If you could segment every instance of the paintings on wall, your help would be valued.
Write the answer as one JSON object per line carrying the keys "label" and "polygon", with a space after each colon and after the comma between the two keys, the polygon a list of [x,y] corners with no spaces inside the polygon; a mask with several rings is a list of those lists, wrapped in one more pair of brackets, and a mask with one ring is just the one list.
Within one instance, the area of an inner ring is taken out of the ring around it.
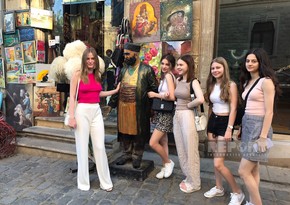
{"label": "paintings on wall", "polygon": [[182,55],[189,54],[191,53],[192,41],[188,40],[186,41],[171,41],[163,42],[162,45],[162,53],[163,55],[167,54],[171,54],[177,59]]}
{"label": "paintings on wall", "polygon": [[15,33],[7,34],[3,34],[3,43],[5,47],[13,46],[20,43],[19,33],[19,29],[18,31],[17,29]]}
{"label": "paintings on wall", "polygon": [[60,93],[56,91],[56,87],[35,87],[34,92],[34,101],[33,112],[34,116],[59,116],[60,106]]}
{"label": "paintings on wall", "polygon": [[188,40],[192,38],[192,11],[193,13],[192,6],[192,0],[189,0],[171,1],[166,0],[161,2],[160,6],[161,12],[161,22],[162,22],[160,26],[161,28],[161,40],[163,41],[186,40]]}
{"label": "paintings on wall", "polygon": [[160,41],[160,1],[150,0],[149,1],[138,3],[131,3],[130,6],[130,19],[132,32],[133,42],[138,43]]}
{"label": "paintings on wall", "polygon": [[32,111],[33,93],[33,84],[22,84],[14,83],[12,84],[7,84],[6,92],[6,120],[10,125],[14,127],[16,131],[20,131],[24,129],[33,125],[33,115]]}

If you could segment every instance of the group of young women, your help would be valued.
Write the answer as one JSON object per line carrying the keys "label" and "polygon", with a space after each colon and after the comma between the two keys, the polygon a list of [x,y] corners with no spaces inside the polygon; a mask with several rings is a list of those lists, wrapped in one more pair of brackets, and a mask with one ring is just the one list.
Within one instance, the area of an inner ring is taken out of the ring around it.
{"label": "group of young women", "polygon": [[[171,177],[174,167],[174,163],[169,157],[167,132],[173,132],[180,166],[185,178],[179,184],[180,190],[186,193],[191,193],[201,189],[200,162],[198,147],[199,143],[199,137],[195,125],[195,118],[193,109],[206,101],[209,105],[209,117],[207,129],[208,141],[214,157],[214,170],[216,182],[214,187],[204,193],[204,197],[211,198],[217,196],[223,196],[225,192],[223,186],[222,177],[228,182],[232,191],[230,205],[240,205],[246,197],[236,182],[231,172],[224,164],[224,156],[219,153],[226,144],[232,140],[234,122],[236,117],[239,93],[237,85],[230,79],[229,68],[225,59],[221,57],[214,58],[210,65],[210,70],[206,84],[206,91],[204,95],[199,82],[195,77],[195,64],[191,55],[182,55],[175,64],[175,58],[169,54],[162,57],[161,62],[161,78],[158,93],[148,92],[149,98],[160,98],[164,100],[176,101],[175,113],[168,113],[160,112],[156,113],[156,126],[151,137],[149,144],[161,157],[164,166],[155,176],[159,179]],[[241,70],[240,92],[244,100],[252,85],[254,86],[247,98],[245,113],[242,122],[242,141],[245,146],[242,150],[242,157],[239,169],[239,173],[244,182],[249,193],[249,204],[261,205],[262,201],[259,192],[259,161],[266,162],[269,150],[267,148],[267,138],[272,138],[272,130],[271,125],[273,116],[274,104],[276,97],[280,92],[278,83],[266,52],[261,48],[250,50],[245,57],[245,63]],[[78,162],[78,189],[85,190],[90,189],[89,180],[87,154],[89,133],[92,138],[94,154],[101,188],[107,191],[111,191],[113,186],[110,176],[104,144],[104,128],[102,116],[99,104],[100,98],[119,92],[119,84],[115,90],[102,92],[97,55],[93,48],[89,48],[83,53],[82,69],[73,76],[71,83],[69,110],[70,116],[69,126],[75,128]],[[78,88],[78,100],[79,104],[75,111],[75,96]],[[194,92],[193,100],[190,91],[190,85]],[[252,146],[255,142],[257,146],[257,153]],[[174,68],[177,73],[177,79],[173,73]],[[97,96],[92,99],[92,95]],[[258,83],[254,84],[257,79]]]}
{"label": "group of young women", "polygon": [[[181,191],[187,193],[191,193],[201,189],[200,171],[200,162],[198,148],[199,138],[195,126],[195,121],[193,108],[197,107],[205,101],[209,104],[207,133],[209,145],[214,157],[214,170],[216,182],[214,187],[204,193],[205,198],[210,198],[218,196],[223,196],[225,192],[223,186],[222,179],[224,178],[228,183],[232,191],[230,198],[229,205],[241,205],[245,197],[241,189],[236,182],[234,177],[230,170],[224,164],[227,143],[233,141],[233,132],[239,101],[239,92],[242,96],[243,100],[247,99],[244,116],[240,128],[242,144],[241,151],[242,158],[238,172],[243,180],[249,193],[249,202],[246,202],[247,205],[262,205],[262,202],[259,190],[260,177],[259,172],[259,162],[266,162],[268,157],[269,149],[267,146],[267,138],[272,139],[272,130],[271,125],[273,116],[275,100],[280,93],[278,82],[273,70],[268,56],[263,48],[249,50],[245,57],[245,62],[241,69],[240,84],[239,89],[235,82],[231,80],[229,72],[229,67],[226,60],[222,57],[218,57],[212,60],[206,84],[206,91],[204,95],[198,81],[195,77],[194,62],[192,56],[188,55],[181,56],[177,61],[176,66],[174,59],[171,55],[165,55],[161,60],[161,67],[162,75],[158,93],[149,93],[149,98],[157,97],[167,100],[176,101],[175,113],[157,113],[157,124],[150,141],[150,146],[161,156],[163,163],[163,167],[156,177],[160,179],[169,177],[173,171],[174,163],[169,158],[167,133],[171,131],[173,126],[174,137],[180,166],[185,177],[179,185]],[[193,100],[191,97],[190,88],[191,85],[195,95]],[[174,68],[178,75],[177,79],[174,78],[172,72]],[[255,144],[258,149],[253,149]]]}

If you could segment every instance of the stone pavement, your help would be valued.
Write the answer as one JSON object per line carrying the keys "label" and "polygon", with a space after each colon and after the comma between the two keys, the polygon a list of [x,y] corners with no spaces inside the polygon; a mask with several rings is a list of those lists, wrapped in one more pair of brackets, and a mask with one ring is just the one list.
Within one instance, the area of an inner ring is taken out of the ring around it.
{"label": "stone pavement", "polygon": [[[144,159],[150,159],[155,161],[155,169],[151,173],[147,179],[142,182],[121,177],[113,176],[114,190],[110,193],[100,190],[96,171],[90,172],[91,184],[91,189],[88,191],[81,191],[76,188],[76,173],[71,173],[70,168],[75,166],[76,162],[60,159],[26,155],[18,155],[0,160],[0,205],[12,204],[15,205],[50,205],[54,204],[61,205],[76,205],[115,204],[119,205],[138,204],[169,204],[183,204],[206,205],[212,204],[219,205],[228,204],[230,192],[229,187],[225,185],[226,192],[225,196],[208,199],[204,198],[203,193],[209,189],[214,185],[214,179],[212,171],[212,163],[211,159],[201,159],[201,165],[202,189],[197,192],[189,194],[185,194],[180,191],[178,185],[183,178],[176,156],[171,156],[176,165],[173,175],[167,179],[159,180],[155,178],[155,174],[159,171],[161,161],[155,153],[145,152]],[[262,180],[261,185],[261,193],[264,205],[290,205],[290,182],[289,177],[290,169],[262,166],[261,171]],[[239,163],[231,162],[227,163],[232,169],[237,169]],[[237,178],[238,182],[245,192],[245,188],[241,180]],[[237,170],[232,170],[236,176]]]}

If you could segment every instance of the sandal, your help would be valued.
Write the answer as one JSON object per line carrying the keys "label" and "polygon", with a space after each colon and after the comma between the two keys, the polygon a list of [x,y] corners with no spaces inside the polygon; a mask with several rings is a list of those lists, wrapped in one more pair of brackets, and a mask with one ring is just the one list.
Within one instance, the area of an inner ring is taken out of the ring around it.
{"label": "sandal", "polygon": [[111,192],[113,189],[113,187],[107,189],[103,189],[101,186],[100,189],[107,192]]}
{"label": "sandal", "polygon": [[180,184],[180,190],[185,193],[192,193],[201,189],[201,187],[200,187],[197,189],[191,188],[193,189],[189,189],[187,183],[182,181]]}

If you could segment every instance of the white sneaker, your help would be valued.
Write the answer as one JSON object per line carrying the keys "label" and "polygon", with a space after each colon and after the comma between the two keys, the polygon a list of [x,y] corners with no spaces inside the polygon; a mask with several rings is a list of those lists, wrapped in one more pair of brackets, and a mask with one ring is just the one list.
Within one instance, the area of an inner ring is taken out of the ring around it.
{"label": "white sneaker", "polygon": [[156,178],[161,179],[165,178],[164,177],[165,172],[165,168],[163,167],[162,167],[160,172],[156,174]]}
{"label": "white sneaker", "polygon": [[218,189],[216,186],[212,188],[208,191],[204,193],[204,196],[207,198],[211,198],[217,196],[223,196],[224,194],[224,189]]}
{"label": "white sneaker", "polygon": [[171,160],[170,159],[170,163],[165,163],[164,177],[166,178],[170,177],[173,171],[174,165],[175,165],[173,161]]}
{"label": "white sneaker", "polygon": [[244,193],[242,192],[240,193],[231,193],[231,200],[228,205],[241,205],[245,197]]}
{"label": "white sneaker", "polygon": [[244,205],[251,205],[255,205],[250,202],[246,201],[246,204]]}

